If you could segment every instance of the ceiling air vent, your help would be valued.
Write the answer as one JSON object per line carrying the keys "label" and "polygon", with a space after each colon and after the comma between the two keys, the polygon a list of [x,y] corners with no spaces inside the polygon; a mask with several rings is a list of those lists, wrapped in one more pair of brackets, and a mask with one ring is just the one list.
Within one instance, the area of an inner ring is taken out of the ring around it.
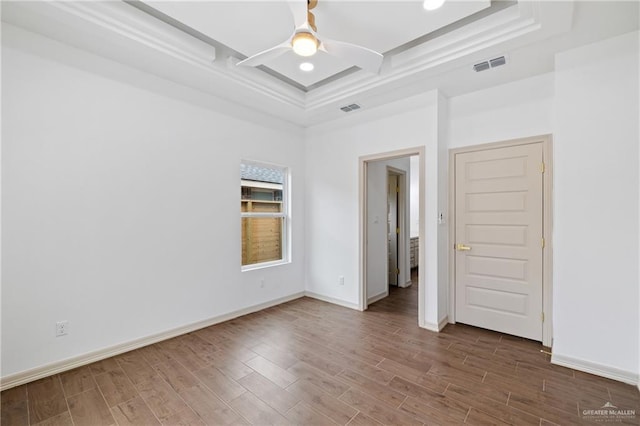
{"label": "ceiling air vent", "polygon": [[478,72],[484,71],[488,69],[498,67],[506,64],[506,56],[501,56],[496,58],[495,58],[478,63],[473,65],[473,69]]}
{"label": "ceiling air vent", "polygon": [[478,72],[486,70],[490,68],[489,62],[485,61],[484,62],[478,63],[473,66],[475,71]]}
{"label": "ceiling air vent", "polygon": [[346,112],[350,112],[361,108],[360,105],[356,104],[349,104],[351,105],[344,106],[340,108],[342,111]]}
{"label": "ceiling air vent", "polygon": [[506,60],[504,56],[503,56],[496,58],[492,59],[489,61],[492,68],[494,68],[498,66],[501,66],[506,64]]}

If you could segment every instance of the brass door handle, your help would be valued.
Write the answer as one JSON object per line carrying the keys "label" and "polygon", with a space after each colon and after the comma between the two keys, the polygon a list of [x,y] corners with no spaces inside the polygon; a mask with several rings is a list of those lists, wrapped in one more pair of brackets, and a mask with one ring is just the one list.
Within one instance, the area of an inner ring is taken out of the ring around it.
{"label": "brass door handle", "polygon": [[469,246],[463,245],[465,244],[458,243],[457,245],[456,243],[455,249],[458,251],[467,251],[471,250],[471,247]]}

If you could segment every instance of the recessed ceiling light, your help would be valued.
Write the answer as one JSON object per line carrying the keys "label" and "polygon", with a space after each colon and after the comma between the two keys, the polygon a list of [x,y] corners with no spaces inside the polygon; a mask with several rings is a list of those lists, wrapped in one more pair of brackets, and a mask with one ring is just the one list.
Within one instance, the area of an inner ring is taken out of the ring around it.
{"label": "recessed ceiling light", "polygon": [[307,72],[309,72],[313,70],[314,69],[314,65],[312,63],[308,62],[304,62],[299,65],[300,70]]}
{"label": "recessed ceiling light", "polygon": [[444,4],[445,0],[424,0],[423,6],[425,10],[429,10],[429,11],[438,9],[439,8]]}

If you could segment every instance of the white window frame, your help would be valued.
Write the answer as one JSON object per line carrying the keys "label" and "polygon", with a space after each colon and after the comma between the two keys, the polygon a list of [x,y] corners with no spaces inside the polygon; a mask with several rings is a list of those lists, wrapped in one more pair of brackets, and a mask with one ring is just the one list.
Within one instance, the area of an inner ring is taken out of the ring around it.
{"label": "white window frame", "polygon": [[[249,160],[241,160],[241,164],[255,165],[256,166],[281,169],[284,175],[282,187],[282,212],[240,212],[241,216],[241,224],[243,218],[282,218],[281,246],[282,258],[279,260],[262,262],[246,265],[242,265],[242,258],[241,261],[241,272],[271,267],[290,263],[290,213],[290,198],[289,194],[290,182],[290,172],[288,167],[276,164],[259,161]],[[242,179],[240,175],[240,182],[242,187]]]}

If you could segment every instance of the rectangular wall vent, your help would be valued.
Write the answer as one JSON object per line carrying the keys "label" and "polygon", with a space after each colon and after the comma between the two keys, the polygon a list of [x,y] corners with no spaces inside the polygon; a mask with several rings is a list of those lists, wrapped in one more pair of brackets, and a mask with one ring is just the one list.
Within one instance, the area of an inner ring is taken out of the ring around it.
{"label": "rectangular wall vent", "polygon": [[356,104],[351,104],[346,106],[340,107],[341,110],[345,112],[350,112],[361,108],[360,105]]}
{"label": "rectangular wall vent", "polygon": [[485,62],[478,63],[473,66],[475,71],[478,72],[480,72],[489,69],[490,67],[489,63],[487,61],[483,61]]}
{"label": "rectangular wall vent", "polygon": [[474,71],[479,72],[483,71],[500,66],[505,65],[506,63],[506,56],[501,56],[495,58],[484,61],[473,65]]}
{"label": "rectangular wall vent", "polygon": [[500,56],[502,57],[495,58],[490,60],[490,64],[492,68],[499,66],[505,65],[506,64],[506,60],[504,56]]}

